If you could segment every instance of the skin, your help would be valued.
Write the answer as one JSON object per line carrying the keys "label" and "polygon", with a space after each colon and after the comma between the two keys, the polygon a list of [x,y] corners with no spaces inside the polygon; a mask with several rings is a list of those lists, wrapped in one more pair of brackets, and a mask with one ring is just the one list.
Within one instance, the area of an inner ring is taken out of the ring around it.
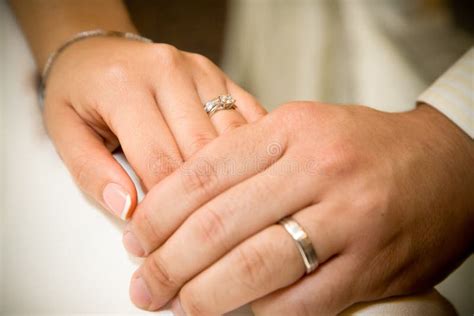
{"label": "skin", "polygon": [[[436,110],[424,105],[409,113],[387,114],[356,105],[343,107],[309,102],[288,104],[267,116],[255,99],[233,83],[205,57],[184,52],[165,44],[150,44],[114,38],[90,38],[69,46],[56,60],[46,84],[44,120],[55,146],[81,188],[105,207],[101,192],[108,183],[120,184],[132,197],[132,209],[136,203],[135,188],[125,172],[110,155],[120,145],[146,188],[152,188],[124,233],[124,243],[131,253],[148,257],[131,279],[131,299],[141,308],[155,310],[174,299],[172,306],[177,313],[192,315],[218,315],[249,302],[258,315],[291,315],[334,314],[357,302],[411,293],[433,286],[456,267],[473,249],[474,203],[470,188],[474,187],[474,157],[472,140]],[[99,28],[137,33],[123,5],[119,0],[10,0],[12,6],[27,37],[39,68],[43,68],[48,55],[78,32]],[[304,266],[291,238],[276,221],[291,214],[308,232],[322,265],[313,273],[303,278]],[[231,93],[238,101],[239,111],[220,111],[209,120],[201,108],[203,103],[219,94]]]}
{"label": "skin", "polygon": [[[67,47],[55,60],[46,82],[44,112],[44,122],[58,152],[81,189],[104,207],[108,207],[103,195],[108,184],[116,184],[131,200],[130,215],[136,204],[136,190],[129,176],[110,154],[120,146],[134,170],[141,180],[146,191],[174,170],[215,137],[241,125],[259,118],[266,113],[254,98],[230,80],[220,69],[204,56],[185,52],[165,44],[153,44],[119,38],[97,37],[82,40]],[[39,69],[43,68],[48,55],[77,33],[85,30],[102,29],[137,33],[121,1],[113,0],[64,1],[12,0],[11,4],[28,39]],[[203,104],[219,95],[228,93],[238,100],[239,111],[219,111],[210,119],[203,109]]]}
{"label": "skin", "polygon": [[[472,139],[436,110],[427,105],[421,105],[409,113],[386,113],[360,106],[338,106],[313,102],[294,102],[285,105],[256,122],[243,126],[216,139],[151,190],[137,209],[125,232],[127,249],[135,255],[146,256],[145,261],[132,277],[130,291],[132,301],[141,308],[155,311],[170,302],[177,314],[196,315],[219,315],[250,302],[256,315],[325,315],[338,313],[354,303],[413,293],[433,286],[460,264],[472,252],[474,216],[474,168],[474,146]],[[303,278],[305,270],[302,260],[288,233],[276,221],[290,215],[299,222],[311,239],[322,265],[314,272]],[[129,243],[132,235],[136,239],[134,244]]]}

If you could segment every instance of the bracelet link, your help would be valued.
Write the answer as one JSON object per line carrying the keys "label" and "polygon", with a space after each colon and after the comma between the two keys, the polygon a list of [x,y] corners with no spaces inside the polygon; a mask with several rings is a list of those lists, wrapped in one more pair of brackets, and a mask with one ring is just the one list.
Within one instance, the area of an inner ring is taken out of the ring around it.
{"label": "bracelet link", "polygon": [[61,53],[68,47],[72,44],[87,38],[96,37],[116,37],[139,41],[147,43],[153,43],[152,40],[141,36],[137,34],[127,32],[111,31],[104,30],[100,29],[94,29],[96,30],[91,30],[80,32],[75,35],[65,42],[56,50],[49,55],[42,72],[40,77],[39,86],[39,99],[40,107],[43,108],[44,98],[44,94],[46,83],[48,77],[54,62]]}
{"label": "bracelet link", "polygon": [[50,54],[45,64],[41,77],[42,82],[42,86],[44,87],[48,76],[52,66],[54,62],[59,55],[63,51],[72,44],[87,38],[96,37],[116,37],[145,42],[148,43],[152,43],[153,41],[147,38],[141,36],[137,34],[127,32],[111,31],[104,30],[100,29],[85,31],[78,33],[64,43],[55,51]]}

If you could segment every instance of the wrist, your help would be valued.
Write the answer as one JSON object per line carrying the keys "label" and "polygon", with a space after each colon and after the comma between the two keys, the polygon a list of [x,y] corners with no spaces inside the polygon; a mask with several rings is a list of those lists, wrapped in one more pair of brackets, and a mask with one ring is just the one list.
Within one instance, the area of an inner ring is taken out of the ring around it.
{"label": "wrist", "polygon": [[[78,33],[74,36],[61,45],[58,49],[51,54],[45,64],[42,74],[43,86],[44,86],[47,80],[52,67],[60,55],[63,55],[64,51],[72,50],[75,46],[80,48],[91,46],[87,43],[92,41],[92,45],[97,46],[97,41],[102,42],[110,43],[119,40],[129,40],[150,43],[153,41],[133,33],[128,33],[113,31],[108,31],[97,29],[99,30],[92,30]],[[85,46],[80,44],[85,44],[82,42],[86,42]]]}
{"label": "wrist", "polygon": [[138,34],[138,32],[131,22],[126,24],[125,22],[123,26],[109,27],[101,26],[101,23],[88,23],[86,24],[80,23],[66,26],[57,30],[53,31],[53,34],[49,37],[44,39],[43,44],[41,48],[36,54],[37,64],[39,71],[42,71],[44,68],[50,55],[61,48],[64,44],[80,33],[98,29],[109,30]]}
{"label": "wrist", "polygon": [[469,151],[473,152],[472,140],[468,134],[461,129],[442,113],[430,105],[425,103],[421,103],[413,110],[403,114],[410,116],[420,129],[425,130],[425,134],[430,137],[445,138],[449,139],[451,142],[455,143]]}
{"label": "wrist", "polygon": [[[472,167],[474,164],[474,143],[469,135],[462,130],[447,117],[435,108],[427,104],[421,103],[414,111],[404,113],[414,122],[415,130],[415,137],[418,146],[434,159],[441,161],[444,166],[443,170],[436,170],[439,172],[448,173],[451,179],[450,183],[444,183],[444,190],[449,191],[448,187],[452,186],[452,199],[451,203],[452,210],[464,213],[464,219],[470,226],[474,225],[474,197],[471,192],[474,185],[474,170]],[[474,231],[470,237],[474,242]]]}

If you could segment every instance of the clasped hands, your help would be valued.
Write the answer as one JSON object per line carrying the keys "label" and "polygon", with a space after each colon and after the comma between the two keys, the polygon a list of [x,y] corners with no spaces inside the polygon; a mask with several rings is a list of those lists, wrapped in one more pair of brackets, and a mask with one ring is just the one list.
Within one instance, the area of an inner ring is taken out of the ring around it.
{"label": "clasped hands", "polygon": [[[92,38],[71,45],[58,59],[49,76],[45,101],[44,119],[49,133],[59,153],[81,189],[114,214],[130,219],[124,233],[124,245],[131,254],[146,258],[131,278],[130,297],[139,308],[157,310],[169,303],[179,315],[220,315],[249,302],[257,315],[292,315],[335,314],[355,303],[411,293],[433,286],[466,257],[473,242],[473,201],[470,195],[474,177],[472,165],[474,152],[471,140],[445,117],[428,105],[421,105],[409,113],[386,113],[355,105],[339,106],[314,102],[289,102],[267,115],[255,98],[234,83],[206,57],[180,51],[168,45],[143,43],[111,38]],[[302,259],[291,237],[277,221],[291,215],[306,231],[316,250],[320,267],[307,276]],[[147,191],[144,199],[138,206],[134,184],[111,154],[119,145]],[[221,94],[231,94],[237,101],[238,110],[219,111],[209,119],[201,104]]]}

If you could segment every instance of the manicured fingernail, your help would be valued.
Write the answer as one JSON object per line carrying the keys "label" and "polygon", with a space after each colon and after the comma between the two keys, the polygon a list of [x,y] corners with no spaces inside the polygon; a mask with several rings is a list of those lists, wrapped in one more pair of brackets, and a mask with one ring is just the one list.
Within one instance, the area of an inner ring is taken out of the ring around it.
{"label": "manicured fingernail", "polygon": [[112,212],[117,216],[126,221],[131,205],[131,198],[130,194],[119,185],[114,183],[110,183],[104,188],[103,195],[103,199],[105,203]]}
{"label": "manicured fingernail", "polygon": [[176,316],[184,316],[186,315],[183,309],[182,308],[179,298],[176,298],[171,304],[171,310],[174,314]]}
{"label": "manicured fingernail", "polygon": [[130,296],[133,303],[137,306],[144,309],[150,308],[149,307],[151,303],[151,296],[147,286],[142,278],[140,276],[136,278],[133,278],[131,283],[130,290]]}
{"label": "manicured fingernail", "polygon": [[142,257],[146,254],[140,243],[133,232],[129,231],[126,231],[123,237],[123,243],[126,250],[133,255],[140,257]]}

